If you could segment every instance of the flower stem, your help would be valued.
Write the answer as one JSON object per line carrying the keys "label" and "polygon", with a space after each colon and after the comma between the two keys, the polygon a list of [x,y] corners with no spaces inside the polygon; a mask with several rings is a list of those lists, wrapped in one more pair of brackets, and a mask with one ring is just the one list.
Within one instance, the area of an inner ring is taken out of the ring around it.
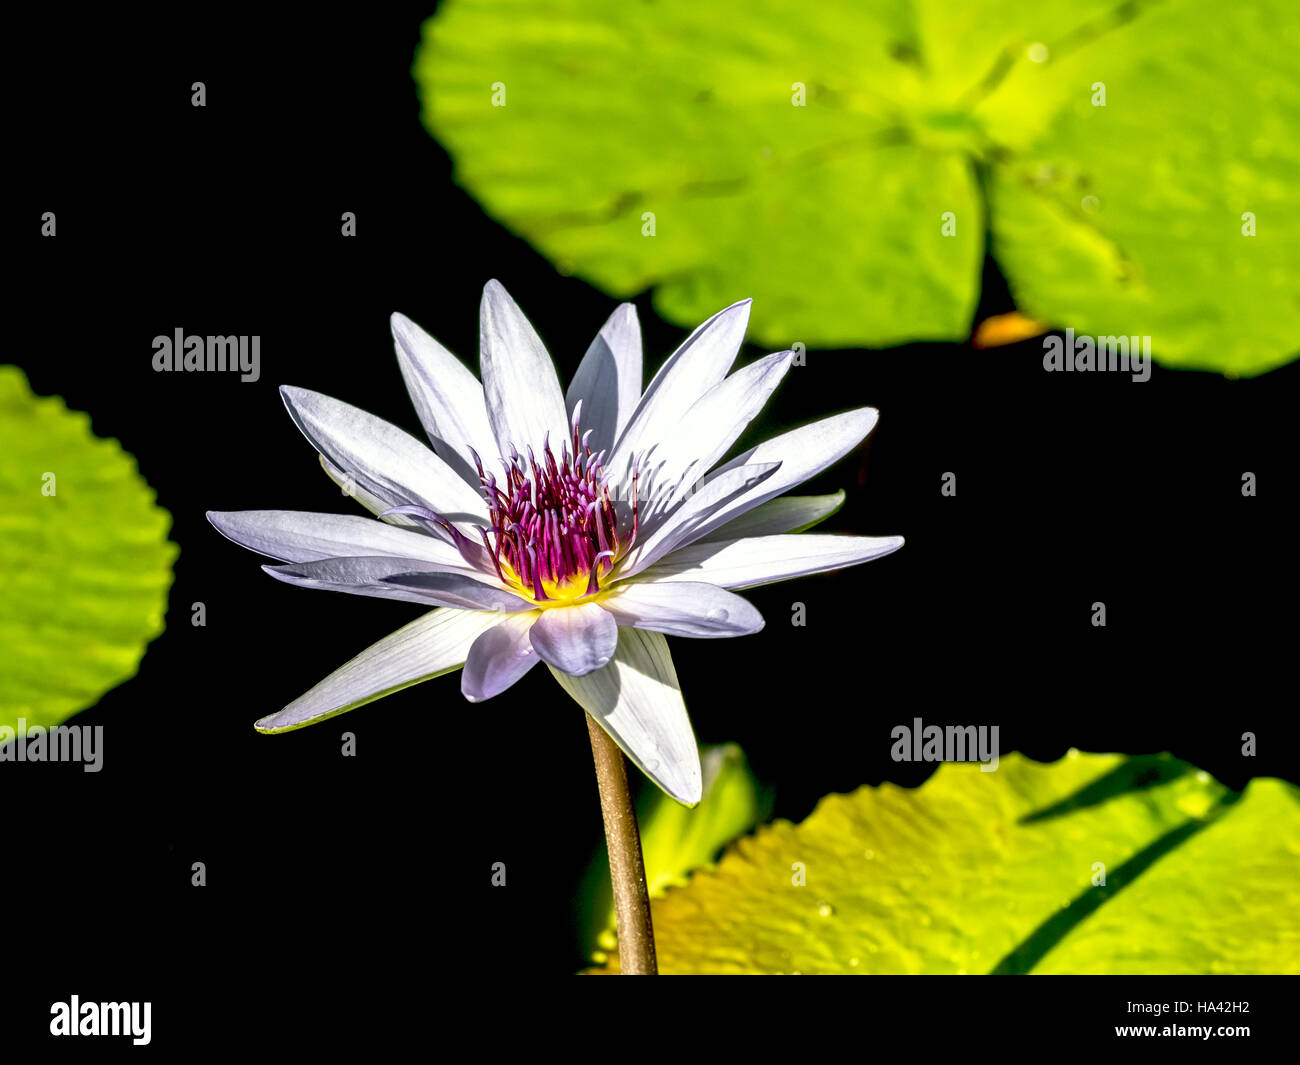
{"label": "flower stem", "polygon": [[604,729],[590,715],[585,714],[592,747],[606,837],[616,917],[621,973],[625,975],[656,975],[657,968],[649,899],[639,832],[628,783],[623,753]]}

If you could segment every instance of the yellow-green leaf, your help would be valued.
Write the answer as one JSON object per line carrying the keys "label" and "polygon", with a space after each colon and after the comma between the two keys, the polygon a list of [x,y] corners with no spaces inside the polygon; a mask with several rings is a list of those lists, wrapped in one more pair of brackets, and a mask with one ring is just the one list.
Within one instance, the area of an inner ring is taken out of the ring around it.
{"label": "yellow-green leaf", "polygon": [[1168,365],[1250,376],[1287,362],[1300,350],[1294,262],[1300,231],[1297,201],[1300,11],[1292,0],[1132,2],[1109,0],[834,0],[794,6],[779,0],[659,0],[655,3],[610,3],[605,0],[446,0],[427,23],[414,68],[425,126],[451,153],[455,177],[495,217],[568,272],[623,298],[653,288],[656,311],[688,328],[738,298],[754,297],[750,338],[768,347],[884,347],[915,340],[968,338],[989,234],[993,253],[1025,315],[1090,337],[1149,337],[1153,357]]}
{"label": "yellow-green leaf", "polygon": [[800,826],[780,821],[737,843],[716,865],[652,904],[660,971],[674,973],[1296,972],[1300,971],[1300,804],[1294,787],[1272,779],[1257,779],[1239,796],[1177,759],[1072,753],[1054,764],[1038,764],[1013,753],[988,774],[975,765],[945,764],[919,789],[887,785],[826,797]]}
{"label": "yellow-green leaf", "polygon": [[138,471],[134,459],[115,441],[94,437],[87,414],[69,411],[59,397],[35,397],[18,367],[0,365],[0,572],[5,576],[0,598],[0,643],[5,658],[0,673],[0,739],[19,732],[19,725],[50,727],[96,702],[106,691],[134,675],[148,642],[161,632],[177,547],[166,539],[172,521]]}

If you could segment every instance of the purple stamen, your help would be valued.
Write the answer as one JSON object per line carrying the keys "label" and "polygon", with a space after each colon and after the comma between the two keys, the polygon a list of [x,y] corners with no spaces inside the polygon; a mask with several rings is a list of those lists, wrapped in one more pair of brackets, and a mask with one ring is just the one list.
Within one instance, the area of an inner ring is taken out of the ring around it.
{"label": "purple stamen", "polygon": [[484,473],[484,468],[480,457],[473,447],[467,445],[469,451],[472,456],[479,475],[481,480]]}
{"label": "purple stamen", "polygon": [[536,549],[529,544],[526,549],[528,553],[531,565],[532,578],[532,582],[534,590],[534,597],[536,601],[548,601],[550,598],[545,593],[541,585],[541,580],[537,563],[537,554]]}
{"label": "purple stamen", "polygon": [[499,576],[509,567],[517,584],[530,591],[536,602],[548,601],[543,582],[560,587],[583,579],[589,596],[600,590],[601,563],[607,576],[632,543],[639,529],[636,470],[633,477],[631,529],[621,528],[603,468],[604,451],[593,456],[588,445],[591,431],[581,432],[579,425],[580,405],[573,414],[571,439],[561,443],[558,460],[547,433],[540,455],[525,445],[526,463],[515,446],[509,446],[510,458],[502,460],[504,480],[479,468],[480,480],[489,511],[490,527],[496,541],[489,542],[486,529],[481,531],[484,548]]}
{"label": "purple stamen", "polygon": [[505,583],[505,578],[500,566],[499,557],[499,536],[498,539],[498,549],[496,553],[493,552],[489,543],[486,529],[481,526],[475,526],[483,541],[485,549],[491,558],[499,580]]}

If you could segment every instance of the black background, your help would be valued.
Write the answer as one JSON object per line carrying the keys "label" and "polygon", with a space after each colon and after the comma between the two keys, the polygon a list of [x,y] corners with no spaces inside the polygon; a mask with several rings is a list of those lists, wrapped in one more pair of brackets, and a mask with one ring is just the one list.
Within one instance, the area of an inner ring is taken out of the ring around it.
{"label": "black background", "polygon": [[[541,670],[488,704],[466,704],[455,676],[429,682],[312,729],[269,738],[251,728],[361,649],[421,613],[415,606],[281,586],[207,524],[203,511],[270,508],[359,513],[324,476],[275,392],[285,382],[329,393],[420,434],[393,355],[387,317],[400,309],[474,366],[482,284],[498,277],[533,320],[566,380],[615,301],[554,267],[491,219],[453,182],[449,158],[421,127],[409,69],[425,7],[388,5],[350,14],[313,10],[291,19],[203,12],[43,22],[14,35],[23,59],[11,210],[10,351],[38,394],[58,394],[131,452],[173,519],[179,554],[165,633],[149,647],[138,674],[76,720],[105,726],[105,771],[14,765],[0,781],[10,824],[0,865],[35,1030],[44,1031],[51,997],[154,997],[157,1028],[180,1040],[197,989],[224,988],[275,1029],[280,1002],[362,990],[412,994],[425,977],[563,976],[584,964],[574,894],[602,830],[582,714]],[[884,780],[917,785],[931,770],[890,761],[890,728],[903,722],[999,724],[1002,748],[1050,761],[1068,750],[1175,753],[1237,788],[1257,774],[1296,779],[1293,675],[1295,364],[1253,381],[1157,369],[1144,385],[1117,374],[1046,374],[1037,341],[985,352],[959,344],[809,353],[741,444],[853,405],[883,412],[870,442],[807,487],[850,494],[827,530],[908,537],[901,552],[857,569],[752,591],[769,627],[741,641],[671,641],[698,738],[741,743],[782,818],[803,819],[822,795]],[[152,337],[174,331],[262,336],[261,379],[152,371]],[[646,294],[637,297],[651,373],[687,331],[658,319]],[[981,316],[1011,307],[995,265],[988,265]],[[40,212],[57,212],[58,238],[39,237]],[[507,862],[509,888],[489,887],[492,862]],[[358,236],[340,236],[341,212],[356,212]],[[1258,758],[1240,756],[1245,730],[1259,736]],[[206,82],[207,107],[190,106],[191,82]],[[358,757],[340,757],[342,732],[356,733]],[[206,862],[208,887],[190,886],[192,862]],[[1258,475],[1258,497],[1242,498],[1242,472]],[[939,495],[944,471],[957,473],[957,497]],[[1106,602],[1107,628],[1090,625],[1093,601]],[[807,627],[788,624],[794,601],[806,604]],[[192,603],[206,604],[207,627],[190,625]]]}

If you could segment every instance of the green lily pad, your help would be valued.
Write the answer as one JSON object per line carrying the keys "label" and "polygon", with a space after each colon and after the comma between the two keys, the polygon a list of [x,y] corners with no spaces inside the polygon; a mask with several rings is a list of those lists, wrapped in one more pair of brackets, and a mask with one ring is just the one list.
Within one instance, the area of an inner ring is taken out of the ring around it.
{"label": "green lily pad", "polygon": [[0,673],[0,738],[18,733],[19,725],[50,727],[96,702],[105,692],[134,675],[148,642],[161,632],[177,547],[166,539],[172,521],[138,471],[134,460],[117,442],[94,437],[88,414],[69,411],[59,397],[35,397],[18,367],[0,365],[0,570],[6,577],[0,601],[0,642],[6,659]]}
{"label": "green lily pad", "polygon": [[[976,765],[945,764],[919,789],[887,785],[826,797],[801,825],[779,821],[738,842],[716,865],[652,904],[660,970],[667,973],[1300,973],[1300,792],[1280,780],[1257,778],[1239,795],[1169,755],[1138,758],[1072,753],[1054,764],[1038,764],[1013,753],[987,774]],[[614,955],[600,972],[617,971]]]}
{"label": "green lily pad", "polygon": [[[1300,42],[1300,13],[1285,0],[1226,6],[1203,0],[1121,5],[1095,0],[926,0],[873,4],[841,0],[795,8],[769,0],[609,4],[593,0],[448,0],[426,24],[414,67],[425,125],[451,153],[457,179],[498,219],[569,272],[623,298],[653,287],[656,310],[688,328],[738,297],[755,297],[750,338],[767,346],[888,346],[913,340],[965,340],[978,298],[987,227],[994,251],[1025,314],[1091,336],[1151,336],[1154,356],[1165,364],[1249,375],[1277,366],[1296,355],[1300,308],[1286,255],[1300,242],[1300,210],[1291,194],[1299,168],[1300,89],[1289,73]],[[1094,106],[1097,82],[1105,86],[1105,106]],[[1255,236],[1242,234],[1246,213],[1253,215]]]}
{"label": "green lily pad", "polygon": [[[1300,353],[1300,291],[1296,279],[1300,233],[1300,145],[1300,84],[1294,76],[1295,53],[1300,47],[1300,21],[1295,4],[1217,4],[1201,1],[1145,6],[1132,22],[1097,31],[1092,42],[1059,46],[1060,57],[1043,64],[1024,63],[986,103],[987,121],[1000,129],[1013,125],[1013,102],[1070,89],[1050,115],[1034,116],[1022,149],[991,170],[992,248],[1024,313],[1090,334],[1150,336],[1154,356],[1165,365],[1249,376],[1277,367]],[[1105,85],[1106,106],[1092,105],[1092,85]]]}

